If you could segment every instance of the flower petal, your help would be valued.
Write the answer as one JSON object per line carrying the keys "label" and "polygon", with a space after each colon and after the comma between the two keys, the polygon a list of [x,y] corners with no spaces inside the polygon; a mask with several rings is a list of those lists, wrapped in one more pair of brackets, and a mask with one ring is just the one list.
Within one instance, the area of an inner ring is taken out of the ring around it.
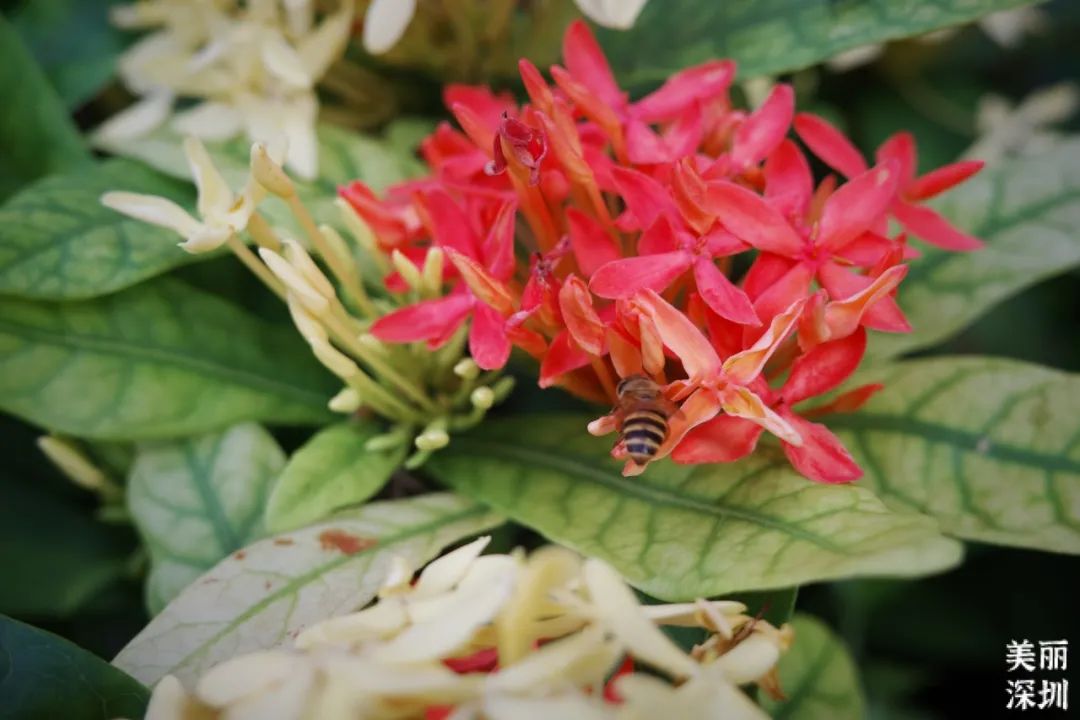
{"label": "flower petal", "polygon": [[514,299],[505,283],[491,275],[482,265],[473,259],[447,246],[445,252],[460,274],[469,288],[476,297],[496,310],[504,316],[509,316],[514,310]]}
{"label": "flower petal", "polygon": [[884,216],[897,191],[897,167],[895,162],[888,161],[882,165],[873,168],[848,181],[829,197],[825,204],[819,226],[818,245],[828,253],[837,252],[877,224]]}
{"label": "flower petal", "polygon": [[795,101],[794,91],[790,85],[781,83],[774,86],[770,94],[760,107],[750,114],[735,133],[731,151],[731,159],[736,168],[742,170],[759,163],[774,150],[784,137],[790,127],[794,113]]}
{"label": "flower petal", "polygon": [[813,153],[830,167],[850,178],[865,172],[867,165],[862,155],[840,130],[817,115],[806,113],[798,113],[793,121],[796,132]]}
{"label": "flower petal", "polygon": [[593,355],[599,356],[603,354],[606,332],[606,327],[597,314],[592,303],[592,297],[587,286],[580,278],[575,275],[566,278],[559,292],[559,300],[560,308],[565,325],[576,343],[585,351]]}
{"label": "flower petal", "polygon": [[893,159],[897,164],[899,176],[899,187],[905,188],[914,180],[917,164],[917,158],[914,137],[908,132],[898,132],[888,138],[878,149],[876,153],[876,158],[879,165]]}
{"label": "flower petal", "polygon": [[571,245],[578,266],[584,276],[591,278],[600,267],[609,262],[619,259],[621,255],[613,239],[605,230],[604,226],[598,221],[575,208],[569,208],[566,215],[569,222],[569,233]]}
{"label": "flower petal", "polygon": [[380,340],[398,343],[426,340],[451,334],[464,322],[474,303],[474,299],[467,294],[461,293],[443,298],[425,301],[399,309],[380,318],[371,326],[371,333]]}
{"label": "flower petal", "polygon": [[817,482],[833,484],[853,482],[864,474],[850,454],[837,437],[823,425],[807,421],[789,410],[782,409],[782,416],[798,433],[802,439],[801,447],[784,442],[783,449],[789,461],[796,470],[808,478]]}
{"label": "flower petal", "polygon": [[591,558],[585,561],[582,570],[582,579],[596,612],[596,621],[625,646],[636,661],[643,662],[676,678],[692,677],[698,673],[698,664],[672,642],[659,628],[646,618],[635,596],[615,570],[601,560]]}
{"label": "flower petal", "polygon": [[185,210],[173,201],[158,196],[120,191],[112,191],[103,194],[100,201],[105,206],[130,217],[172,230],[185,237],[193,237],[203,229],[202,225]]}
{"label": "flower petal", "polygon": [[711,258],[699,256],[694,263],[694,275],[696,284],[701,297],[708,306],[721,317],[743,325],[757,326],[761,324],[749,299],[743,291],[736,287],[716,265]]}
{"label": "flower petal", "polygon": [[677,212],[674,203],[665,187],[651,177],[633,169],[622,167],[617,167],[612,170],[612,176],[618,191],[625,202],[629,211],[636,219],[636,228],[649,228],[660,215],[667,214],[674,218]]}
{"label": "flower petal", "polygon": [[[573,77],[603,102],[615,110],[626,106],[626,97],[619,87],[600,47],[587,24],[579,19],[570,24],[565,33],[562,46],[563,58],[567,68]],[[584,12],[601,25],[606,25],[591,13],[583,4],[578,3]],[[638,5],[638,11],[645,2],[640,0],[621,4],[625,6]],[[598,3],[592,2],[593,10]],[[634,12],[631,17],[637,17]]]}
{"label": "flower petal", "polygon": [[958,230],[937,212],[929,208],[900,201],[893,204],[892,213],[909,232],[928,243],[952,251],[968,251],[980,249],[985,245],[982,240]]}
{"label": "flower petal", "polygon": [[606,340],[612,362],[618,375],[623,378],[637,374],[643,374],[641,352],[638,347],[625,338],[620,331],[610,328],[607,332]]}
{"label": "flower petal", "polygon": [[785,139],[769,156],[764,167],[765,183],[765,197],[783,214],[793,217],[800,217],[805,214],[813,191],[813,177],[807,159],[793,142]]}
{"label": "flower petal", "polygon": [[468,339],[470,353],[479,367],[485,370],[493,370],[503,368],[509,357],[511,346],[504,327],[506,321],[496,310],[485,304],[479,303],[474,306]]}
{"label": "flower petal", "polygon": [[482,244],[482,259],[495,278],[502,280],[509,280],[513,275],[515,267],[514,246],[514,238],[516,214],[516,202],[508,201],[500,206],[490,226]]}
{"label": "flower petal", "polygon": [[591,360],[591,356],[576,345],[567,330],[562,330],[553,338],[541,363],[539,374],[539,387],[544,388],[550,387],[556,384],[560,376],[589,364]]}
{"label": "flower petal", "polygon": [[825,320],[832,338],[842,338],[855,332],[868,309],[895,289],[908,272],[908,265],[898,265],[890,268],[874,279],[865,289],[846,298],[828,303],[825,308]]}
{"label": "flower petal", "polygon": [[373,0],[367,10],[362,23],[362,41],[365,50],[374,55],[385,53],[393,47],[403,36],[415,13],[417,4],[416,0]]}
{"label": "flower petal", "polygon": [[706,208],[719,219],[722,225],[736,236],[758,249],[786,256],[795,256],[803,250],[804,242],[787,221],[772,205],[750,190],[726,181],[713,181],[708,184],[706,194]]}
{"label": "flower petal", "polygon": [[814,275],[812,270],[806,263],[796,263],[770,287],[759,295],[754,301],[754,306],[759,318],[763,320],[770,320],[787,308],[794,302],[807,296]]}
{"label": "flower petal", "polygon": [[803,442],[798,431],[794,428],[782,417],[766,405],[761,398],[748,388],[739,386],[731,385],[724,390],[721,399],[722,410],[729,415],[746,419],[763,427],[786,443],[799,445]]}
{"label": "flower petal", "polygon": [[633,105],[632,110],[634,116],[646,122],[652,123],[671,121],[692,104],[699,101],[707,104],[714,99],[725,96],[735,76],[735,64],[729,60],[714,60],[679,72],[672,76],[658,89]]}
{"label": "flower petal", "polygon": [[197,138],[187,137],[182,144],[198,194],[197,211],[204,220],[221,217],[229,211],[234,201],[233,193],[214,165],[204,145]]}
{"label": "flower petal", "polygon": [[758,377],[767,361],[795,327],[806,301],[803,297],[794,302],[783,312],[776,315],[772,320],[769,327],[750,348],[728,358],[723,364],[723,371],[733,381],[742,384],[748,384]]}
{"label": "flower petal", "polygon": [[730,415],[720,415],[692,429],[677,446],[672,454],[672,459],[678,464],[698,464],[728,462],[733,462],[747,456],[755,449],[757,441],[764,428],[758,424],[742,418]]}
{"label": "flower petal", "polygon": [[648,0],[598,0],[575,0],[578,7],[589,19],[604,27],[622,30],[627,30],[631,28]]}
{"label": "flower petal", "polygon": [[956,185],[960,184],[978,172],[984,167],[985,163],[980,160],[967,160],[946,165],[929,172],[917,178],[903,190],[904,197],[911,201],[918,201],[933,197]]}
{"label": "flower petal", "polygon": [[421,211],[421,217],[436,244],[444,248],[450,248],[475,260],[480,259],[479,242],[464,211],[446,191],[440,188],[434,188],[417,194],[418,206]]}
{"label": "flower petal", "polygon": [[593,275],[588,287],[599,297],[610,299],[627,298],[644,289],[662,291],[681,274],[690,268],[694,258],[690,253],[680,250],[656,255],[644,255],[611,261],[600,267]]}
{"label": "flower petal", "polygon": [[849,377],[858,366],[865,352],[866,346],[866,331],[858,327],[856,331],[845,337],[817,345],[795,360],[790,374],[782,389],[782,396],[786,404],[794,405],[811,397],[821,395],[837,387]]}
{"label": "flower petal", "polygon": [[713,376],[720,370],[721,362],[709,341],[685,315],[667,302],[654,291],[646,289],[635,295],[632,302],[652,320],[664,344],[681,360],[689,378],[693,380]]}

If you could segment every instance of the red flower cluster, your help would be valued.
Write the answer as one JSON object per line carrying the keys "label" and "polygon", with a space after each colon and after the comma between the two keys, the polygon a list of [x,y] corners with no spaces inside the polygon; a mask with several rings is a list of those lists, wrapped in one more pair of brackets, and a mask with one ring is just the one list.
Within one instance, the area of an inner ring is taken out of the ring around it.
{"label": "red flower cluster", "polygon": [[[443,123],[421,146],[433,176],[391,188],[382,200],[358,182],[340,191],[372,228],[381,246],[421,266],[432,247],[440,247],[451,262],[445,268],[446,296],[409,305],[378,320],[371,331],[384,341],[445,344],[467,320],[470,353],[482,369],[501,368],[514,345],[540,360],[540,386],[559,385],[586,398],[611,402],[618,377],[645,373],[663,386],[666,397],[680,406],[656,458],[670,455],[679,463],[729,462],[751,453],[763,429],[777,436],[795,469],[818,482],[847,482],[862,473],[834,434],[805,416],[858,408],[878,387],[862,387],[810,412],[794,408],[837,387],[857,368],[866,347],[866,329],[903,333],[911,328],[893,297],[914,252],[902,234],[889,236],[889,216],[922,240],[950,250],[972,250],[981,244],[920,203],[973,175],[982,163],[963,161],[915,178],[915,149],[910,135],[901,132],[882,145],[872,167],[839,131],[817,116],[795,113],[792,87],[777,84],[764,104],[751,112],[733,108],[728,94],[736,69],[730,61],[715,61],[680,72],[643,99],[632,103],[619,88],[590,30],[581,22],[571,25],[564,40],[565,67],[552,66],[553,88],[527,60],[519,66],[531,102],[521,107],[483,87],[448,87],[445,98],[462,131]],[[816,185],[805,154],[788,135],[792,125],[801,142],[847,181],[829,175]],[[617,422],[612,414],[589,425],[596,435],[613,431]],[[406,284],[397,274],[386,277],[387,287],[400,292]],[[624,474],[643,469],[628,460]]]}

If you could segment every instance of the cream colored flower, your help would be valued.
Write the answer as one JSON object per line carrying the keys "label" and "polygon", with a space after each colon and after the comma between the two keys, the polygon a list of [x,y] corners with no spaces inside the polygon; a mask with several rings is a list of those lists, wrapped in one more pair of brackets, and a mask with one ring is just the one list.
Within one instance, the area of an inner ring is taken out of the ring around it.
{"label": "cream colored flower", "polygon": [[238,196],[234,194],[213,164],[204,146],[196,138],[187,138],[184,143],[184,149],[198,192],[197,209],[199,220],[172,201],[158,196],[119,191],[105,193],[101,199],[102,204],[131,217],[175,231],[186,239],[179,246],[193,254],[215,250],[235,234],[243,230],[265,192],[258,184],[250,180]]}
{"label": "cream colored flower", "polygon": [[626,30],[632,27],[646,4],[647,0],[575,0],[578,7],[587,17],[602,26],[615,29]]}
{"label": "cream colored flower", "polygon": [[113,22],[127,28],[159,28],[136,43],[119,61],[119,73],[127,87],[145,98],[103,124],[94,135],[98,143],[108,148],[148,132],[169,119],[174,97],[201,100],[196,106],[172,116],[172,127],[180,133],[208,140],[226,139],[244,131],[252,140],[269,143],[285,138],[288,148],[286,166],[303,178],[311,179],[317,174],[318,158],[315,128],[319,110],[314,85],[343,54],[351,31],[353,2],[341,0],[336,9],[317,21],[312,0],[270,0],[242,3],[237,0],[152,0],[114,9]]}
{"label": "cream colored flower", "polygon": [[1059,139],[1060,134],[1052,129],[1053,125],[1063,122],[1073,116],[1080,107],[1080,86],[1072,82],[1063,82],[1032,93],[1015,105],[1003,97],[991,94],[980,99],[976,117],[976,123],[979,136],[975,143],[966,151],[965,156],[991,161],[1012,155],[1017,155],[1044,150]]}
{"label": "cream colored flower", "polygon": [[[521,554],[480,555],[490,539],[485,536],[434,561],[411,583],[412,571],[401,562],[391,562],[379,600],[371,607],[314,625],[298,636],[294,648],[251,653],[219,664],[204,675],[189,694],[172,678],[165,678],[154,691],[147,720],[192,720],[198,718],[364,718],[368,720],[424,717],[429,706],[453,706],[452,720],[547,720],[554,718],[609,720],[701,719],[759,720],[768,716],[737,686],[757,681],[766,691],[775,687],[775,665],[790,642],[790,631],[746,616],[740,603],[717,601],[643,607],[613,568],[598,560],[583,560],[565,549],[545,547],[526,560]],[[657,622],[725,629],[688,655],[671,643],[657,628]],[[599,691],[626,654],[662,672],[664,676],[633,673],[619,678],[615,689],[625,700],[619,705],[605,703]],[[457,673],[443,663],[497,650],[497,673]]]}

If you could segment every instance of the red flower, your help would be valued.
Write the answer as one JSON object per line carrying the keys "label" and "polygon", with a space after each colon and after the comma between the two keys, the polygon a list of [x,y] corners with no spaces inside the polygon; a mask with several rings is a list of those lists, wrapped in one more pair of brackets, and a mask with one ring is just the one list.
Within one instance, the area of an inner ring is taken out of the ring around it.
{"label": "red flower", "polygon": [[[753,112],[734,108],[728,92],[736,70],[730,61],[716,60],[679,72],[651,94],[633,102],[620,87],[588,26],[576,21],[563,39],[564,66],[551,67],[552,87],[529,61],[518,64],[530,102],[521,106],[485,88],[449,87],[445,99],[462,130],[443,124],[420,146],[433,176],[391,187],[382,199],[357,182],[341,192],[375,235],[378,247],[407,272],[386,274],[385,283],[403,306],[374,322],[371,331],[384,341],[444,344],[468,322],[469,349],[481,368],[499,369],[515,346],[538,360],[540,386],[556,385],[588,399],[613,403],[619,377],[649,374],[678,407],[655,460],[671,455],[679,463],[730,462],[752,453],[764,429],[776,436],[793,467],[819,482],[849,482],[861,472],[837,438],[815,418],[856,408],[881,387],[868,385],[840,395],[827,405],[813,402],[851,378],[875,329],[902,333],[910,328],[895,298],[913,252],[902,235],[887,234],[890,215],[920,238],[949,249],[971,249],[979,244],[920,203],[971,176],[982,164],[962,161],[917,177],[914,142],[901,132],[880,147],[872,168],[838,130],[816,116],[795,113],[794,90],[779,84]],[[422,292],[406,281],[419,276],[401,262],[424,266],[433,247],[445,255],[442,279],[427,277]],[[800,138],[838,173],[815,182],[805,154],[788,135],[793,123]],[[615,417],[608,414],[589,425],[598,435],[615,429]],[[645,468],[628,461],[624,473],[636,474]]]}

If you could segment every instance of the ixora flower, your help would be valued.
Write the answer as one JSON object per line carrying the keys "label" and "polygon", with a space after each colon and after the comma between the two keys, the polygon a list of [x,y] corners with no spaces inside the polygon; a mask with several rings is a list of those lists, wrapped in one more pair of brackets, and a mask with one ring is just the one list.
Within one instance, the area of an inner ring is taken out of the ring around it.
{"label": "ixora flower", "polygon": [[[642,606],[613,568],[596,559],[583,560],[564,548],[544,547],[525,559],[518,555],[480,555],[489,540],[485,536],[430,563],[413,582],[411,568],[394,563],[376,603],[357,612],[323,621],[298,634],[293,648],[262,651],[229,659],[205,673],[189,691],[170,675],[156,685],[146,716],[147,720],[241,717],[278,718],[386,718],[515,720],[526,717],[650,720],[664,713],[689,720],[719,717],[750,720],[768,717],[738,686],[754,683],[774,697],[782,697],[775,665],[793,641],[792,631],[746,615],[746,606],[729,600]],[[708,637],[686,654],[657,627],[662,625],[704,628]]]}
{"label": "ixora flower", "polygon": [[[669,456],[678,463],[728,462],[752,452],[764,430],[777,437],[795,469],[817,482],[850,482],[862,473],[836,436],[807,417],[856,408],[881,387],[857,388],[821,407],[804,405],[838,388],[859,366],[871,331],[906,332],[911,329],[895,297],[915,250],[908,236],[954,251],[972,251],[982,244],[922,203],[975,174],[983,163],[966,160],[917,176],[914,140],[901,132],[881,146],[872,166],[838,130],[814,115],[796,114],[794,91],[781,83],[752,112],[733,107],[728,91],[736,73],[733,62],[718,60],[682,71],[645,97],[632,102],[620,88],[588,27],[578,21],[566,31],[563,65],[550,68],[555,87],[527,60],[519,64],[530,102],[522,105],[482,87],[450,86],[444,97],[461,130],[445,123],[421,144],[432,177],[390,188],[381,199],[359,181],[341,189],[342,198],[368,224],[382,253],[424,266],[433,251],[446,257],[443,292],[382,316],[371,326],[372,335],[388,343],[421,342],[439,349],[466,323],[475,360],[485,369],[499,369],[514,345],[540,361],[540,386],[558,385],[582,397],[615,405],[618,379],[643,374],[660,386],[664,401],[677,407],[653,460]],[[811,151],[836,172],[816,181],[804,150],[788,135],[792,129]],[[620,415],[614,412],[589,425],[596,435],[620,430]],[[386,273],[387,291],[401,294],[401,272]],[[645,465],[628,459],[623,473],[636,475]],[[612,451],[616,459],[629,457],[622,441]],[[889,219],[895,219],[907,233],[894,233]]]}
{"label": "ixora flower", "polygon": [[[123,28],[155,30],[136,43],[120,60],[119,71],[126,86],[143,99],[97,128],[96,141],[108,148],[147,133],[172,118],[172,126],[181,133],[218,141],[245,132],[251,139],[269,143],[283,136],[288,142],[287,166],[305,180],[317,176],[317,146],[315,127],[318,105],[314,85],[343,54],[351,31],[353,2],[344,0],[334,5],[332,11],[316,16],[316,2],[279,2],[275,0],[241,3],[234,0],[145,0],[113,8],[112,19]],[[197,99],[194,107],[172,114],[175,98]]]}

